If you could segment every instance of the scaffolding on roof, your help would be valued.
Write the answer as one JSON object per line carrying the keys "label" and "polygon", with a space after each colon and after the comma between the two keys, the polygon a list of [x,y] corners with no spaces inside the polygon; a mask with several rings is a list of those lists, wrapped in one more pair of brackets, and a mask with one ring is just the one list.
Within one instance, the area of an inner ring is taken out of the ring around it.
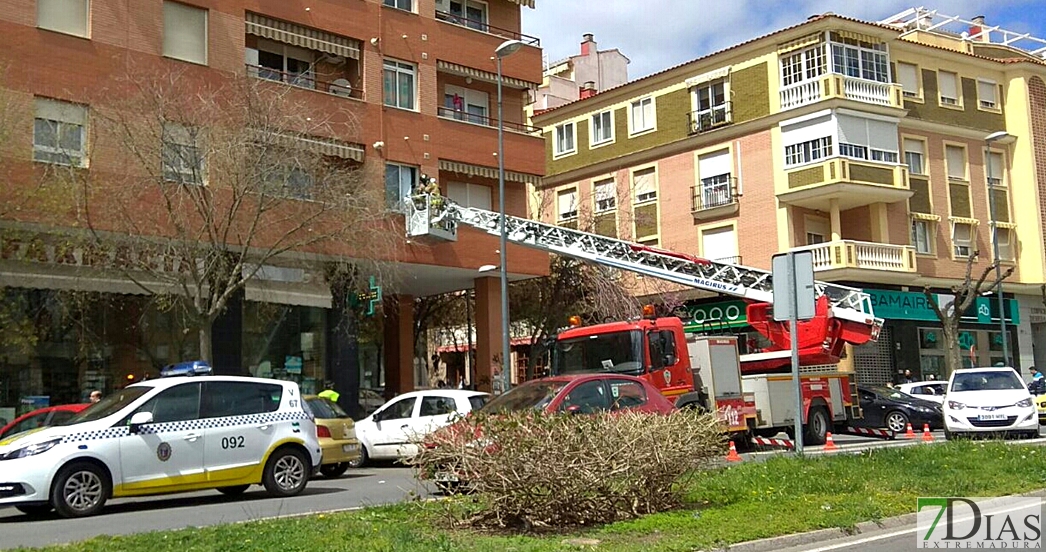
{"label": "scaffolding on roof", "polygon": [[1026,33],[1012,31],[993,25],[988,25],[984,21],[968,20],[960,17],[943,14],[938,10],[931,10],[924,7],[908,9],[885,19],[881,20],[880,24],[898,27],[908,31],[934,31],[958,36],[965,40],[1012,47],[1041,58],[1046,58],[1046,39],[1039,38]]}

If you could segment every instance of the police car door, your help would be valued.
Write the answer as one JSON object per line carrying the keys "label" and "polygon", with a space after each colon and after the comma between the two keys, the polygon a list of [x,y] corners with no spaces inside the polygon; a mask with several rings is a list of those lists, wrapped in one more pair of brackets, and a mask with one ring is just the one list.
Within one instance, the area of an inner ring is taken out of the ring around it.
{"label": "police car door", "polygon": [[201,384],[197,382],[189,382],[174,386],[162,391],[133,412],[148,412],[152,413],[152,422],[135,428],[126,436],[120,438],[120,463],[123,482],[117,486],[118,494],[141,492],[158,492],[181,485],[196,483],[205,480],[203,467],[205,438],[199,419]]}
{"label": "police car door", "polygon": [[237,479],[250,475],[264,458],[276,434],[276,426],[287,422],[277,422],[275,413],[279,408],[283,392],[283,386],[271,383],[240,381],[207,381],[203,383],[202,415],[207,421],[207,442],[204,457],[209,481],[219,481]]}

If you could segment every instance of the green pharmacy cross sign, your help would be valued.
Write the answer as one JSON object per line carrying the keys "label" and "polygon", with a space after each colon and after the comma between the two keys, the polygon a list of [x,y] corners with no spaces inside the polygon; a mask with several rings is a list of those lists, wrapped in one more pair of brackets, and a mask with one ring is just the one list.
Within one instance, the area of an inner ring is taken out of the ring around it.
{"label": "green pharmacy cross sign", "polygon": [[382,287],[376,284],[376,278],[372,275],[369,279],[369,290],[366,292],[359,293],[354,296],[355,301],[352,301],[352,308],[359,308],[361,304],[366,303],[365,316],[373,316],[376,310],[376,305],[382,301]]}

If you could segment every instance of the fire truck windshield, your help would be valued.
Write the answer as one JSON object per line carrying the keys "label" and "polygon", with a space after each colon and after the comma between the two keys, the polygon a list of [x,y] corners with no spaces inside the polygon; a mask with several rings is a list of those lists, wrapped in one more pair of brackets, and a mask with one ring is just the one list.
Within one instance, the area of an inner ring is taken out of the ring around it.
{"label": "fire truck windshield", "polygon": [[610,372],[636,375],[643,372],[643,363],[642,334],[637,330],[598,334],[577,338],[556,341],[553,352],[553,374],[588,373]]}

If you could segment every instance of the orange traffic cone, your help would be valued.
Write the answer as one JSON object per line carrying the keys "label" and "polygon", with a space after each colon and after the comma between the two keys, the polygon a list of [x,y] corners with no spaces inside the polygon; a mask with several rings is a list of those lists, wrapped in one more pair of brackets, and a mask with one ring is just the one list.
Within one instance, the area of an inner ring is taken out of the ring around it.
{"label": "orange traffic cone", "polygon": [[729,462],[738,462],[743,460],[741,456],[737,452],[734,442],[731,440],[729,443],[729,450],[726,459]]}
{"label": "orange traffic cone", "polygon": [[826,442],[824,446],[824,452],[833,452],[839,450],[835,443],[831,432],[828,432],[826,436]]}
{"label": "orange traffic cone", "polygon": [[930,431],[929,424],[924,424],[922,439],[923,442],[933,442],[933,437]]}
{"label": "orange traffic cone", "polygon": [[913,431],[913,429],[911,423],[908,423],[907,426],[906,431],[903,437],[909,439],[913,439],[916,437]]}

